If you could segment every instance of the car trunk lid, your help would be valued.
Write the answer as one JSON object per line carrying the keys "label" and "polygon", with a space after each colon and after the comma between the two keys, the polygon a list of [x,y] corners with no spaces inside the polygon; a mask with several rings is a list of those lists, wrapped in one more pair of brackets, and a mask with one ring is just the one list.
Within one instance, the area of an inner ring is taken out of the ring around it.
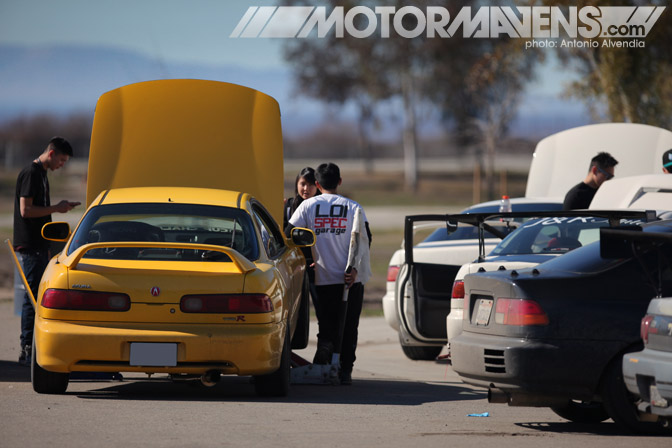
{"label": "car trunk lid", "polygon": [[245,293],[245,285],[246,273],[241,271],[233,262],[188,262],[166,261],[111,260],[89,259],[84,258],[74,269],[68,269],[67,282],[69,289],[90,292],[110,292],[128,295],[130,299],[130,310],[121,312],[105,311],[45,309],[41,316],[46,318],[75,321],[170,323],[266,323],[272,320],[270,313],[257,313],[253,315],[246,313],[186,313],[181,310],[181,299],[185,296],[204,296],[225,293],[241,295]]}

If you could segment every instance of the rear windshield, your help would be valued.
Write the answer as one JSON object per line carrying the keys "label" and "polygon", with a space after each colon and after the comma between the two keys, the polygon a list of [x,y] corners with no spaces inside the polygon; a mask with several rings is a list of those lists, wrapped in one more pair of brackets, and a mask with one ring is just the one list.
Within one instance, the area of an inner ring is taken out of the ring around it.
{"label": "rear windshield", "polygon": [[[460,226],[456,232],[449,233],[445,227],[439,228],[430,234],[423,242],[463,240],[478,239],[478,228],[474,226]],[[518,212],[541,211],[557,211],[562,209],[562,203],[518,203],[512,204],[512,212]],[[499,205],[489,205],[487,206],[475,206],[464,210],[460,213],[495,213],[499,212]],[[486,238],[500,238],[486,231],[484,234]],[[502,231],[506,231],[506,227],[501,227]],[[515,220],[520,223],[523,220]]]}
{"label": "rear windshield", "polygon": [[[113,204],[94,207],[86,214],[76,231],[67,252],[69,255],[84,244],[99,242],[135,242],[139,241],[205,244],[232,247],[250,260],[257,260],[259,253],[256,236],[250,216],[242,210],[233,208],[190,204],[172,204],[139,203],[135,204]],[[88,251],[83,258],[195,261],[230,261],[230,258],[221,252],[201,250],[164,248],[101,248]]]}
{"label": "rear windshield", "polygon": [[[529,203],[512,203],[512,212],[524,212],[547,211],[561,211],[564,204],[555,202],[545,203],[539,203],[531,202]],[[460,213],[495,213],[499,212],[499,204],[495,205],[469,207]]]}
{"label": "rear windshield", "polygon": [[[506,255],[537,254],[542,253],[561,254],[599,240],[599,227],[609,227],[608,219],[589,217],[554,217],[530,220],[509,235],[496,246],[489,255]],[[635,220],[621,220],[621,225],[641,225],[643,221]]]}
{"label": "rear windshield", "polygon": [[[423,242],[424,243],[428,242],[461,240],[478,239],[478,227],[469,225],[465,226],[459,226],[457,230],[451,233],[448,232],[446,227],[438,228],[427,237]],[[484,232],[485,238],[499,238],[488,231]],[[503,226],[501,230],[505,230]]]}

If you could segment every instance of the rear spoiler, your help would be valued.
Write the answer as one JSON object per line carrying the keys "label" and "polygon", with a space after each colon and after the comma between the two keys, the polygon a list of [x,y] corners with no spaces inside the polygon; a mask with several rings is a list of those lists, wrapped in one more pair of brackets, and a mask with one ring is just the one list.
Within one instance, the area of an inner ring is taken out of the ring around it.
{"label": "rear spoiler", "polygon": [[672,242],[672,233],[654,232],[644,232],[641,228],[634,227],[620,228],[616,229],[610,228],[600,228],[600,254],[602,258],[623,258],[630,257],[637,253],[637,250],[643,248],[643,246],[650,247],[650,245],[644,244],[638,245],[634,243],[650,243],[654,244]]}
{"label": "rear spoiler", "polygon": [[100,242],[86,244],[78,248],[63,260],[61,264],[70,269],[76,269],[81,260],[87,252],[97,249],[116,248],[145,248],[168,249],[178,249],[201,250],[215,252],[220,252],[228,256],[239,271],[244,274],[255,270],[256,266],[236,250],[228,247],[206,244],[159,242]]}
{"label": "rear spoiler", "polygon": [[444,222],[449,233],[456,230],[458,223],[464,223],[479,227],[479,252],[478,258],[481,262],[485,257],[485,230],[503,239],[506,235],[485,222],[502,219],[506,221],[518,218],[543,218],[556,217],[560,218],[583,217],[591,217],[608,219],[610,227],[617,227],[622,219],[635,219],[647,222],[657,220],[656,212],[649,210],[644,211],[624,210],[573,210],[569,211],[544,211],[522,212],[489,212],[458,214],[438,214],[410,215],[405,217],[404,238],[405,261],[408,265],[413,263],[413,223],[424,221],[439,221]]}
{"label": "rear spoiler", "polygon": [[[666,243],[672,243],[672,233],[654,232],[644,232],[642,228],[633,226],[625,228],[600,228],[600,256],[605,259],[610,258],[618,259],[621,258],[636,258],[642,267],[650,283],[657,292],[657,297],[662,297],[662,274],[664,262],[671,263],[672,259],[669,256],[669,249],[663,250],[660,246]],[[654,249],[658,251],[658,282],[657,284],[649,269],[643,265],[640,256],[645,251]]]}

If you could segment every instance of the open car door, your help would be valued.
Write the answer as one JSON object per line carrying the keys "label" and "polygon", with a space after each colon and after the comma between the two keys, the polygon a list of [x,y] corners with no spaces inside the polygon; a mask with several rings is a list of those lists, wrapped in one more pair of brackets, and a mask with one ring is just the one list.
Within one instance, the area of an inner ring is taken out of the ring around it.
{"label": "open car door", "polygon": [[[395,288],[395,301],[400,324],[399,336],[402,349],[408,358],[418,360],[429,360],[435,358],[446,343],[446,317],[450,312],[451,293],[455,276],[463,264],[485,256],[486,246],[485,239],[495,236],[502,239],[513,227],[504,223],[500,226],[492,226],[480,219],[481,214],[466,214],[462,215],[414,215],[405,217],[404,244],[405,260],[400,269]],[[432,246],[424,242],[418,245],[414,244],[414,225],[421,222],[435,222],[444,226],[448,234],[468,233],[468,237],[455,239],[451,245]],[[478,240],[473,238],[473,232],[478,232]],[[489,249],[495,246],[490,242]]]}

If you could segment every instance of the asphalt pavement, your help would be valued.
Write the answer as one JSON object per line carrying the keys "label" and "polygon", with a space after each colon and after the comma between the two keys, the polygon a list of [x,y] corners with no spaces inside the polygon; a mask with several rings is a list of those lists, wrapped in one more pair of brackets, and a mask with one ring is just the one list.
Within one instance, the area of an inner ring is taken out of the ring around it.
{"label": "asphalt pavement", "polygon": [[[165,375],[152,376],[125,374],[123,381],[73,379],[64,395],[41,395],[32,391],[29,368],[18,365],[19,317],[13,314],[11,301],[0,301],[0,444],[3,448],[58,447],[234,447],[243,446],[266,447],[426,447],[467,446],[509,448],[549,446],[564,448],[591,444],[591,448],[629,447],[646,443],[665,445],[669,440],[643,439],[628,435],[611,422],[595,425],[579,425],[565,421],[546,408],[514,408],[487,402],[485,391],[464,385],[448,365],[430,361],[419,362],[406,359],[399,346],[396,333],[380,318],[362,318],[360,328],[359,345],[352,386],[314,385],[292,385],[289,396],[281,398],[261,398],[256,396],[249,377],[224,377],[215,387],[207,388],[199,384],[172,383]],[[314,343],[300,353],[310,359],[314,351]],[[315,341],[314,324],[311,328],[311,341]]]}

